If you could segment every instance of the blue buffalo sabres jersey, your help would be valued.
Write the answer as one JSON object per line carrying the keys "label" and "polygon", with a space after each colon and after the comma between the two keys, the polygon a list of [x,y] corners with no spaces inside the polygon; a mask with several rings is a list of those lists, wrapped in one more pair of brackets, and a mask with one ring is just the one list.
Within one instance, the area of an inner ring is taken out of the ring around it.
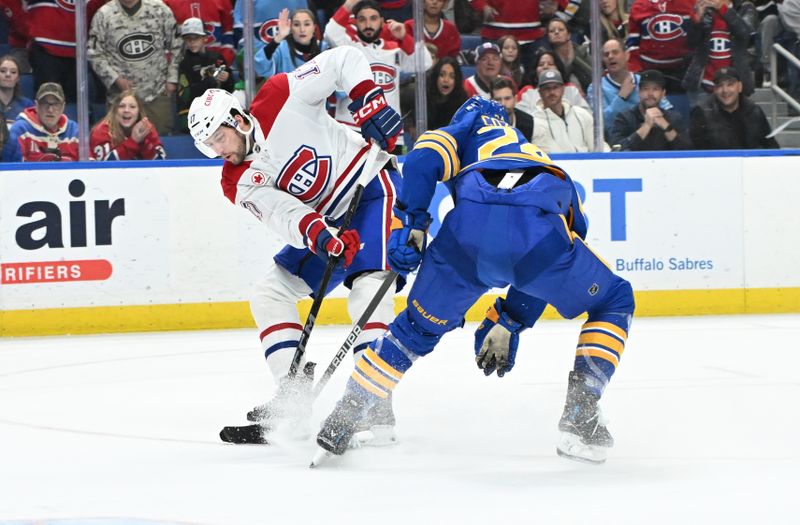
{"label": "blue buffalo sabres jersey", "polygon": [[501,197],[510,201],[538,206],[549,212],[563,214],[570,229],[582,237],[586,235],[586,222],[578,195],[571,178],[540,149],[526,141],[521,132],[508,124],[505,110],[495,102],[472,97],[456,113],[450,125],[423,133],[404,162],[403,169],[405,184],[399,200],[411,210],[426,210],[438,181],[447,183],[456,200],[461,193],[480,191],[470,181],[476,178],[482,170],[508,171],[533,169],[541,174],[536,176],[533,183],[520,186],[517,197],[503,193]]}

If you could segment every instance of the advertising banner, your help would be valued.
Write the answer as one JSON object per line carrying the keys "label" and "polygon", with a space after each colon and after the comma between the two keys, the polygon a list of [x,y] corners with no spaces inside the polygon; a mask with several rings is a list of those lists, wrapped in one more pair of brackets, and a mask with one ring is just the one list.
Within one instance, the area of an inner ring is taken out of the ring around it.
{"label": "advertising banner", "polygon": [[[160,329],[169,327],[173,315],[177,327],[228,326],[250,322],[246,301],[266,262],[285,244],[244,209],[234,207],[221,193],[217,161],[164,161],[17,166],[0,174],[0,322],[0,335],[18,333],[12,326],[35,324],[45,311],[62,318],[68,309],[205,305],[235,305],[236,314],[227,323],[221,319],[230,314],[216,308],[201,315],[196,309],[148,311]],[[800,198],[800,182],[796,157],[628,158],[573,156],[557,161],[576,181],[589,221],[588,243],[612,269],[633,283],[640,309],[652,314],[717,313],[748,310],[747,290],[760,290],[760,310],[800,311],[800,251],[790,237],[800,226],[794,207]],[[430,232],[434,237],[453,200],[440,184],[431,207],[434,219]],[[687,304],[700,298],[706,302],[693,310]],[[340,288],[331,297],[345,298],[347,291]],[[661,305],[648,312],[648,299]],[[346,313],[332,318],[346,323]],[[775,290],[782,291],[776,304]]]}

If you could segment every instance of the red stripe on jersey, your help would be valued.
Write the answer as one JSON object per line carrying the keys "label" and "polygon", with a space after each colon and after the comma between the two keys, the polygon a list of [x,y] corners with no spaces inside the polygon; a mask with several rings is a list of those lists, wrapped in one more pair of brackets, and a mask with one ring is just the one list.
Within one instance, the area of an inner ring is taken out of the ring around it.
{"label": "red stripe on jersey", "polygon": [[291,329],[302,330],[302,326],[297,323],[280,323],[275,325],[270,326],[260,333],[260,340],[263,341],[266,336],[273,332],[280,330],[287,329]]}
{"label": "red stripe on jersey", "polygon": [[[383,238],[385,244],[387,242],[391,233],[392,211],[395,195],[393,186],[389,175],[386,170],[381,170],[379,174],[379,179],[383,187],[385,196],[384,207],[384,234]],[[384,257],[384,269],[389,270],[388,262],[386,257]]]}
{"label": "red stripe on jersey", "polygon": [[321,211],[330,200],[336,192],[336,191],[349,176],[354,167],[370,148],[370,146],[366,145],[358,152],[337,180],[334,185],[330,193],[315,207],[317,211]]}
{"label": "red stripe on jersey", "polygon": [[276,119],[283,107],[290,94],[288,76],[284,73],[280,73],[269,78],[265,84],[260,88],[251,105],[250,112],[258,121],[265,138],[267,138]]}
{"label": "red stripe on jersey", "polygon": [[225,161],[223,165],[221,183],[224,195],[233,203],[235,204],[235,198],[236,196],[238,183],[242,175],[250,166],[251,162],[249,161],[245,161],[238,165]]}
{"label": "red stripe on jersey", "polygon": [[300,221],[299,226],[300,233],[305,237],[307,231],[309,227],[315,220],[322,219],[322,216],[317,213],[309,213],[304,216]]}
{"label": "red stripe on jersey", "polygon": [[364,327],[363,331],[374,329],[381,329],[385,330],[388,329],[388,325],[384,323],[378,322],[368,322]]}

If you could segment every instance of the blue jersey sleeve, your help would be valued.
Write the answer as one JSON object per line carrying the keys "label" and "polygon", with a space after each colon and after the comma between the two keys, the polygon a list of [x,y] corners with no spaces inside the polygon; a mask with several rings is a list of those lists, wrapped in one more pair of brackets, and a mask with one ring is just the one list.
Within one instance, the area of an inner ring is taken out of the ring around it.
{"label": "blue jersey sleeve", "polygon": [[408,211],[426,211],[434,194],[436,184],[441,181],[445,182],[456,176],[460,170],[460,164],[457,139],[444,128],[425,132],[420,136],[413,149],[407,156],[403,166],[403,184],[399,199]]}
{"label": "blue jersey sleeve", "polygon": [[570,229],[583,239],[585,239],[588,231],[588,223],[585,214],[583,210],[581,201],[574,183],[571,178],[567,175],[567,180],[570,184],[571,188],[571,202],[567,224]]}

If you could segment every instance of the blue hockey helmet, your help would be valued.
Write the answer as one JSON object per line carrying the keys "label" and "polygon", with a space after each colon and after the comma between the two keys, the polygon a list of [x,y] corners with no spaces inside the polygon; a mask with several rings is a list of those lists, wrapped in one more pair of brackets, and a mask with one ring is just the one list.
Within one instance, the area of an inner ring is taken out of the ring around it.
{"label": "blue hockey helmet", "polygon": [[462,124],[468,119],[472,120],[481,115],[510,123],[508,115],[504,107],[496,101],[482,98],[478,96],[473,96],[466,101],[462,105],[456,112],[451,120],[451,124]]}

